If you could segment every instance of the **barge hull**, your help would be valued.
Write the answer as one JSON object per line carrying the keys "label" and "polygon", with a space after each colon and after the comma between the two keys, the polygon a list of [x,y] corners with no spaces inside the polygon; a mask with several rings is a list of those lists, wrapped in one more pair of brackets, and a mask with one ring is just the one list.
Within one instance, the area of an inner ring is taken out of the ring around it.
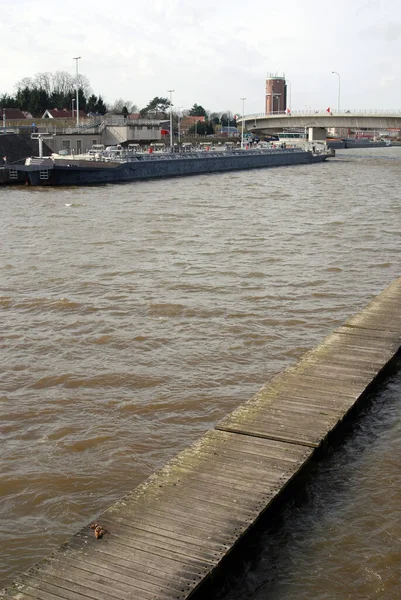
{"label": "barge hull", "polygon": [[83,185],[128,182],[136,180],[203,174],[259,168],[305,164],[323,162],[328,156],[324,154],[315,155],[310,152],[291,149],[274,152],[258,152],[246,151],[235,154],[215,153],[204,156],[188,156],[184,154],[177,157],[169,155],[165,158],[138,157],[133,160],[121,163],[113,162],[98,162],[86,160],[55,160],[52,166],[36,164],[19,167],[25,172],[29,184],[37,186],[42,185],[60,186]]}

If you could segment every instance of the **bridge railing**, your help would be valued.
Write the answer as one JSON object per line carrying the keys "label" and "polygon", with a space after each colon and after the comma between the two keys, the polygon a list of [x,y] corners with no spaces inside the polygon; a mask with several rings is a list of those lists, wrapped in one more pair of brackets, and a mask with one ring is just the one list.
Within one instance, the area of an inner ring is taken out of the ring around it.
{"label": "bridge railing", "polygon": [[[288,112],[284,111],[267,113],[259,113],[244,115],[245,120],[248,120],[256,118],[281,118],[286,115],[289,119],[292,116],[328,116],[328,115],[345,117],[350,116],[357,116],[366,117],[370,116],[385,117],[401,117],[401,109],[388,109],[384,110],[372,109],[343,109],[339,111],[330,108],[330,110],[326,109],[306,110],[292,110]],[[240,115],[237,119],[238,123],[243,119]]]}

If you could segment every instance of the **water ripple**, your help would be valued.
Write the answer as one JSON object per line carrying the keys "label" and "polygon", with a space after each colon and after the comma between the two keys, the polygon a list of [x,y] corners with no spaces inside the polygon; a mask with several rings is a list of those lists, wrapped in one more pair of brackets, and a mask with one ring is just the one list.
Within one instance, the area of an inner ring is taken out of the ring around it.
{"label": "water ripple", "polygon": [[[2,502],[0,506],[1,584],[64,541],[66,535],[80,527],[210,427],[227,412],[250,397],[275,374],[294,361],[390,283],[399,273],[401,207],[399,197],[401,149],[347,151],[323,165],[260,170],[82,189],[0,188],[1,222],[0,346],[2,353],[0,396]],[[355,585],[382,584],[374,574],[383,572],[369,561],[353,563],[347,558],[355,573]],[[389,479],[377,489],[376,503],[388,502],[394,492],[391,467],[394,458],[390,452],[379,460]],[[395,560],[397,531],[388,529],[388,557]],[[346,511],[354,524],[367,530],[369,523]],[[368,543],[381,552],[383,547],[373,534]],[[351,528],[341,542],[347,547],[353,542]],[[311,580],[321,576],[317,569]]]}

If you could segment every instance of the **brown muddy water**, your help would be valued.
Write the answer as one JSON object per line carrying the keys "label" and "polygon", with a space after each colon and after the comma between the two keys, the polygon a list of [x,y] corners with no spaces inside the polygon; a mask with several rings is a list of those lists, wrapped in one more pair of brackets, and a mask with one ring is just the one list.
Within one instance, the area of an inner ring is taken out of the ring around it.
{"label": "brown muddy water", "polygon": [[[60,189],[0,188],[0,287],[2,367],[0,377],[0,586],[54,548],[216,423],[224,415],[251,396],[276,373],[291,364],[400,275],[401,241],[401,147],[342,151],[325,164],[250,171],[100,187]],[[234,582],[245,598],[394,598],[394,581],[401,581],[400,550],[400,409],[394,399],[377,427],[384,435],[355,436],[357,458],[349,457],[346,445],[326,479],[318,473],[312,484],[311,500],[290,513],[277,535],[274,550],[266,537],[258,561],[247,570],[241,584]],[[345,594],[322,592],[322,573],[341,585],[349,577],[354,587]],[[401,394],[400,379],[395,377],[389,394]],[[272,571],[284,573],[284,580],[271,577]],[[365,416],[364,424],[375,418],[374,410]]]}

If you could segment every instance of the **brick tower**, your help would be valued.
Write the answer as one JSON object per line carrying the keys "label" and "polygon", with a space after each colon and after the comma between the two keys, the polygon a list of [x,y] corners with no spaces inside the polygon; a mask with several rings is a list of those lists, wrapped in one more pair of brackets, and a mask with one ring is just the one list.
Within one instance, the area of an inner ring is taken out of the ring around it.
{"label": "brick tower", "polygon": [[266,97],[265,110],[266,114],[281,112],[285,112],[287,107],[287,89],[285,75],[281,75],[271,73],[267,75],[266,84]]}

